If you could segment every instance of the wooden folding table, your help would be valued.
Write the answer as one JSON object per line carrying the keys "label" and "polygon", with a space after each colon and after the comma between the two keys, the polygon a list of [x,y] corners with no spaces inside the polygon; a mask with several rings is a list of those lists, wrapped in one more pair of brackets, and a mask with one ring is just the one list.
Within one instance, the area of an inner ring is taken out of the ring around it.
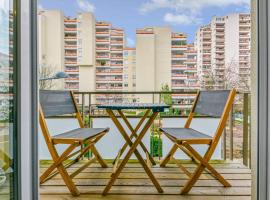
{"label": "wooden folding table", "polygon": [[[160,185],[157,180],[154,176],[150,169],[150,164],[155,164],[154,160],[151,156],[149,152],[143,143],[142,140],[146,133],[153,123],[159,112],[163,112],[165,108],[169,108],[169,106],[165,104],[148,104],[135,103],[131,104],[117,104],[99,105],[98,108],[105,109],[119,131],[121,135],[122,135],[126,142],[122,147],[119,152],[114,162],[113,172],[110,179],[103,192],[103,196],[107,194],[125,166],[133,153],[134,153],[138,160],[141,164],[147,174],[159,193],[162,193],[163,191]],[[128,120],[128,119],[121,110],[145,110],[145,111],[135,129]],[[129,135],[122,125],[113,111],[116,111],[123,120],[126,125],[131,133]],[[147,159],[146,163],[137,148],[139,144],[146,154]],[[130,147],[127,153],[120,163],[120,157],[125,151],[128,146]],[[135,138],[134,143],[131,139]]]}

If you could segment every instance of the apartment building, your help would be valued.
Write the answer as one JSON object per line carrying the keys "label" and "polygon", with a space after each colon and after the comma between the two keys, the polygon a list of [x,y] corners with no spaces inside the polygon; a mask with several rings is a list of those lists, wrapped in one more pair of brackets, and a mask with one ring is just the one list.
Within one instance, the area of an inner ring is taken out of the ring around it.
{"label": "apartment building", "polygon": [[[149,27],[137,30],[136,51],[136,91],[160,91],[163,85],[167,85],[174,91],[181,91],[187,89],[198,89],[197,72],[196,52],[193,44],[187,44],[187,35],[183,33],[173,33],[170,28],[166,27]],[[173,101],[180,104],[185,101],[189,101],[195,97],[183,94],[173,94]],[[146,102],[153,101],[151,97],[146,98],[145,96],[141,98]]]}
{"label": "apartment building", "polygon": [[232,14],[226,17],[225,36],[225,49],[230,49],[230,51],[225,51],[225,61],[227,64],[229,76],[230,76],[235,80],[235,78],[239,89],[245,90],[249,90],[250,86],[250,62],[251,56],[250,58],[251,40],[251,19],[250,14],[246,14]]}
{"label": "apartment building", "polygon": [[250,14],[234,13],[236,14],[231,14],[221,17],[213,17],[211,21],[208,25],[202,26],[199,28],[196,34],[196,40],[195,44],[197,51],[197,65],[200,84],[201,88],[206,89],[208,88],[221,89],[231,86],[241,89],[248,89],[250,84]]}
{"label": "apartment building", "polygon": [[[123,29],[113,27],[111,23],[103,21],[97,21],[92,13],[78,13],[76,17],[73,18],[64,16],[62,12],[57,10],[47,10],[45,11],[40,11],[38,16],[39,28],[38,26],[39,44],[39,62],[46,66],[53,68],[53,71],[65,71],[69,76],[61,84],[57,83],[58,89],[68,89],[78,91],[120,91],[124,90],[123,81],[123,53],[125,45],[125,37]],[[96,98],[99,101],[110,98],[116,98],[116,96],[97,95]]]}
{"label": "apartment building", "polygon": [[211,29],[210,25],[206,25],[199,28],[196,34],[195,48],[197,52],[197,69],[199,84],[201,88],[206,89],[209,85],[209,73],[211,73],[211,50],[212,44]]}
{"label": "apartment building", "polygon": [[[172,91],[190,90],[199,89],[198,81],[197,70],[196,64],[197,66],[197,55],[193,44],[188,44],[187,39],[187,35],[183,33],[172,33],[171,42],[171,50],[172,54],[171,63],[171,71]],[[185,94],[173,94],[173,102],[180,104],[187,104],[193,100],[194,96]]]}
{"label": "apartment building", "polygon": [[[96,91],[123,91],[123,66],[124,62],[123,59],[123,55],[125,44],[125,37],[123,29],[113,27],[109,22],[101,21],[96,23]],[[122,95],[118,94],[116,95],[97,95],[97,101],[101,102],[113,100],[111,101],[117,101],[121,102],[122,98]]]}

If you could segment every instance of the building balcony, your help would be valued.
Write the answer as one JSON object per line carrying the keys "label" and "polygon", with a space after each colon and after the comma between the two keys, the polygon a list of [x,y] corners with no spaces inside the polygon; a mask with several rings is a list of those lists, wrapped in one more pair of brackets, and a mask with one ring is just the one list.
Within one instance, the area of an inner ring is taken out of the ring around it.
{"label": "building balcony", "polygon": [[96,31],[96,35],[99,36],[109,36],[110,32],[109,34],[109,31]]}
{"label": "building balcony", "polygon": [[111,38],[123,38],[124,36],[124,34],[122,33],[117,33],[119,34],[115,33],[111,33],[110,37],[111,35]]}
{"label": "building balcony", "polygon": [[193,63],[191,64],[196,63],[197,63],[197,60],[195,59],[189,59],[184,62],[186,63]]}
{"label": "building balcony", "polygon": [[77,58],[77,54],[75,54],[65,53],[65,57],[68,58]]}
{"label": "building balcony", "polygon": [[96,47],[96,51],[99,52],[106,52],[110,51],[110,48],[108,47]]}
{"label": "building balcony", "polygon": [[182,69],[185,70],[186,69],[186,65],[176,64],[172,64],[172,68],[175,69],[180,69],[178,70]]}
{"label": "building balcony", "polygon": [[77,28],[64,28],[65,33],[66,32],[70,32],[73,33],[77,32]]}
{"label": "building balcony", "polygon": [[106,44],[110,43],[110,40],[108,39],[96,39],[96,43],[99,44]]}
{"label": "building balcony", "polygon": [[96,55],[96,59],[101,60],[109,60],[110,59],[110,55]]}
{"label": "building balcony", "polygon": [[77,65],[77,61],[65,61],[65,65]]}
{"label": "building balcony", "polygon": [[65,72],[69,74],[75,74],[79,73],[79,69],[67,70],[66,68]]}
{"label": "building balcony", "polygon": [[111,56],[111,60],[123,60],[123,56]]}
{"label": "building balcony", "polygon": [[67,49],[73,50],[77,50],[77,45],[65,45],[64,48]]}
{"label": "building balcony", "polygon": [[115,67],[122,67],[123,65],[123,63],[115,64],[116,63],[111,63],[110,66]]}
{"label": "building balcony", "polygon": [[115,41],[111,40],[110,43],[112,46],[123,46],[124,42],[122,41]]}
{"label": "building balcony", "polygon": [[96,28],[108,28],[112,25],[110,23],[104,22],[97,22],[96,24]]}
{"label": "building balcony", "polygon": [[78,22],[78,20],[76,19],[64,19],[64,23],[70,23],[74,24]]}

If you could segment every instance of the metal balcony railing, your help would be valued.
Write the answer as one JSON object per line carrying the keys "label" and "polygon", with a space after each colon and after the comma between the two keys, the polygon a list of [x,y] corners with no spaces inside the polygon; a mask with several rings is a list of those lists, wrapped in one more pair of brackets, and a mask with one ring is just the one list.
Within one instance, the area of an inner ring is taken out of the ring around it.
{"label": "metal balcony railing", "polygon": [[[75,92],[85,124],[90,127],[92,126],[93,119],[98,118],[108,118],[108,117],[105,111],[96,108],[97,105],[103,103],[111,103],[115,102],[119,103],[124,102],[142,102],[147,96],[148,102],[146,103],[155,103],[164,102],[165,99],[171,99],[171,108],[165,112],[160,114],[159,120],[170,118],[186,118],[192,105],[195,95],[196,97],[197,90],[183,90],[178,92],[173,91],[163,92],[156,92],[152,91],[148,92],[133,92],[111,91],[89,92]],[[229,160],[238,159],[242,160],[246,166],[250,166],[251,156],[250,149],[251,151],[250,132],[250,93],[246,92],[238,92],[236,99],[225,130],[224,131],[222,142],[222,157],[224,160],[229,159]],[[157,141],[157,147],[150,147],[159,149],[162,148],[162,142],[159,135],[157,139],[155,134],[151,139],[151,146]],[[128,117],[134,118],[138,118],[140,113],[134,112],[128,112]],[[196,116],[196,118],[205,118],[205,116]],[[155,123],[155,125],[160,125],[160,123]],[[179,126],[177,123],[175,126]]]}

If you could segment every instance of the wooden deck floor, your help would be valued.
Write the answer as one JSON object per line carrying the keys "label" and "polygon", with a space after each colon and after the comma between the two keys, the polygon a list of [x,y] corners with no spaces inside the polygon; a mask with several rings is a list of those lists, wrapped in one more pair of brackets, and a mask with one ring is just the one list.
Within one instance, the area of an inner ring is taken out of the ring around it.
{"label": "wooden deck floor", "polygon": [[[241,164],[237,163],[217,163],[212,165],[233,185],[229,188],[225,188],[211,176],[205,172],[195,186],[187,196],[180,195],[180,190],[188,178],[175,164],[170,164],[165,168],[153,167],[152,170],[159,181],[164,190],[164,194],[158,194],[154,187],[141,166],[137,163],[129,163],[112,188],[109,195],[103,197],[101,193],[107,183],[112,171],[112,165],[108,168],[101,168],[96,164],[92,165],[75,177],[74,181],[81,193],[80,197],[72,197],[59,175],[58,175],[40,186],[41,200],[57,200],[80,199],[97,200],[101,199],[106,200],[161,200],[200,200],[204,199],[211,200],[247,200],[251,199],[251,174],[250,170]],[[190,171],[195,170],[195,165],[187,162],[184,166],[188,167]],[[77,164],[68,169],[69,173],[79,166]],[[44,163],[41,167],[41,171],[45,170],[46,165]]]}

